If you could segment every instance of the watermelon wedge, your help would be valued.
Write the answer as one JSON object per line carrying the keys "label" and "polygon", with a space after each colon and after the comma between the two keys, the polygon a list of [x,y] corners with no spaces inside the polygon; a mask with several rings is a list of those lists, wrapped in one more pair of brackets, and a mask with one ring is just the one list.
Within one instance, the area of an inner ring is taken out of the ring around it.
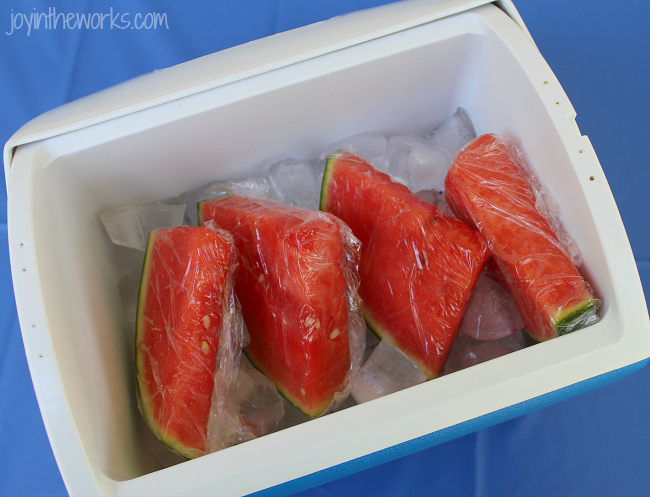
{"label": "watermelon wedge", "polygon": [[222,299],[233,251],[232,241],[225,232],[216,232],[207,228],[182,226],[175,228],[154,230],[149,236],[139,295],[136,328],[136,360],[138,393],[142,412],[147,423],[160,440],[177,453],[187,458],[193,458],[207,453],[207,435],[219,341],[219,332],[223,316]]}
{"label": "watermelon wedge", "polygon": [[336,152],[329,157],[324,175],[320,208],[341,218],[361,241],[360,294],[364,303],[364,318],[371,329],[407,354],[430,380],[441,374],[452,347],[475,285],[487,258],[487,245],[477,232],[434,206],[420,200],[406,187],[391,180],[389,176],[376,170],[362,158],[345,152]]}
{"label": "watermelon wedge", "polygon": [[209,220],[232,233],[241,261],[236,277],[235,289],[241,303],[243,316],[250,335],[250,344],[243,350],[255,367],[273,381],[282,395],[300,410],[312,417],[322,414],[346,391],[351,370],[358,367],[351,358],[357,351],[350,349],[363,329],[351,329],[348,312],[348,298],[351,292],[346,281],[346,274],[356,273],[354,252],[346,241],[348,228],[331,215],[238,195],[230,195],[199,203],[199,220],[201,224]]}
{"label": "watermelon wedge", "polygon": [[446,198],[453,211],[470,225],[476,227],[487,240],[497,268],[498,278],[515,299],[527,332],[538,341],[543,341],[574,330],[593,319],[597,309],[596,301],[581,275],[564,251],[547,219],[535,207],[535,196],[520,169],[518,154],[513,145],[495,135],[489,134],[477,138],[458,154],[446,178]]}

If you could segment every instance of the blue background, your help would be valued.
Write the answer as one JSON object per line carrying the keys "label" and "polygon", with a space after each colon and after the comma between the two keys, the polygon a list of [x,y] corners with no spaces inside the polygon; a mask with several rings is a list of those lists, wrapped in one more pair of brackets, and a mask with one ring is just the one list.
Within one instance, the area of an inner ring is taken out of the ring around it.
{"label": "blue background", "polygon": [[[250,0],[205,2],[100,0],[75,1],[3,0],[0,11],[0,143],[5,143],[20,126],[45,111],[130,78],[258,38],[356,10],[389,2],[381,0],[332,0],[324,3],[301,0]],[[650,367],[615,383],[503,423],[301,493],[303,497],[335,495],[358,496],[438,495],[443,496],[650,496]],[[539,48],[557,76],[576,109],[581,132],[589,136],[603,166],[627,230],[646,292],[650,291],[650,202],[647,190],[650,183],[647,118],[650,114],[650,5],[647,0],[517,0],[516,4]],[[62,496],[67,494],[44,430],[27,367],[15,308],[7,248],[6,191],[0,190],[0,450],[0,496]],[[48,11],[52,6],[59,12],[128,12],[132,21],[136,13],[166,12],[169,29],[145,30],[33,30],[28,37],[25,26],[10,35],[12,14]]]}

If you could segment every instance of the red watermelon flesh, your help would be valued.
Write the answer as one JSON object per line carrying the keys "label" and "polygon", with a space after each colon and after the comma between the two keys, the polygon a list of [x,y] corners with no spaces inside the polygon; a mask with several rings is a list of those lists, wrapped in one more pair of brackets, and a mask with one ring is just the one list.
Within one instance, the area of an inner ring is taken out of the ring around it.
{"label": "red watermelon flesh", "polygon": [[241,261],[236,277],[236,291],[250,336],[250,343],[245,349],[246,355],[257,368],[275,383],[281,394],[303,412],[313,417],[320,415],[332,404],[336,393],[343,391],[351,368],[350,347],[344,264],[346,258],[340,222],[332,216],[268,201],[233,195],[203,202],[199,206],[200,223],[210,220],[233,234]]}
{"label": "red watermelon flesh", "polygon": [[478,229],[488,242],[497,269],[493,271],[515,299],[528,333],[539,342],[574,330],[596,313],[596,301],[576,268],[564,251],[550,224],[535,206],[536,199],[523,174],[513,145],[494,135],[488,134],[477,138],[458,154],[447,176],[445,185],[447,202],[459,217]]}
{"label": "red watermelon flesh", "polygon": [[332,213],[346,222],[361,242],[360,292],[364,305],[364,318],[376,334],[388,340],[408,355],[430,380],[441,374],[457,335],[458,329],[476,283],[487,258],[487,246],[477,232],[434,206],[420,200],[407,187],[392,181],[388,175],[378,171],[360,157],[344,152],[337,152],[330,157],[327,163],[321,196],[321,209]]}
{"label": "red watermelon flesh", "polygon": [[223,315],[222,298],[232,254],[232,242],[227,233],[219,233],[207,228],[182,226],[175,228],[154,230],[149,236],[139,296],[136,330],[136,359],[138,390],[142,412],[147,422],[159,439],[180,455],[191,459],[207,452],[206,441],[213,389],[220,327]]}

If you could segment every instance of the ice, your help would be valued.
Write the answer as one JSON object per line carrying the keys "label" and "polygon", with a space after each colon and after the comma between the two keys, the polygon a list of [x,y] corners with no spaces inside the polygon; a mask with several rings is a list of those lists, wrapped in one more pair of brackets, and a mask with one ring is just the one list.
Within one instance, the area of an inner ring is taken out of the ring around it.
{"label": "ice", "polygon": [[451,164],[451,156],[447,151],[418,136],[410,135],[393,137],[388,140],[388,145],[384,161],[386,171],[390,174],[393,179],[406,185],[413,191],[443,187],[447,171]]}
{"label": "ice", "polygon": [[215,374],[215,392],[213,396],[213,409],[214,413],[210,421],[208,439],[209,437],[210,453],[218,450],[266,435],[277,428],[285,413],[284,400],[278,392],[274,384],[251,366],[241,362],[236,380],[229,385],[225,399],[221,398],[224,388],[223,378]]}
{"label": "ice", "polygon": [[435,128],[427,138],[430,143],[446,150],[453,159],[457,152],[472,140],[477,137],[471,120],[466,110],[459,107],[455,113]]}
{"label": "ice", "polygon": [[358,403],[366,402],[424,382],[427,378],[406,355],[386,340],[382,340],[377,346],[352,383],[351,394]]}
{"label": "ice", "polygon": [[156,229],[176,227],[182,224],[185,210],[185,204],[177,203],[170,203],[154,202],[149,203],[109,209],[101,213],[100,217],[112,242],[118,245],[145,251],[149,232]]}
{"label": "ice", "polygon": [[444,190],[439,190],[436,189],[432,190],[421,190],[416,192],[416,196],[422,200],[435,206],[439,208],[450,215],[455,217],[455,216],[446,201],[445,196]]}
{"label": "ice", "polygon": [[367,361],[370,356],[380,342],[380,339],[369,329],[371,328],[366,328],[366,343],[364,352],[363,365]]}
{"label": "ice", "polygon": [[523,329],[524,325],[513,299],[499,284],[483,273],[478,280],[474,294],[460,328],[460,333],[467,335],[478,340],[495,340],[512,334]]}
{"label": "ice", "polygon": [[362,157],[378,168],[383,169],[383,160],[388,144],[386,138],[378,134],[365,134],[355,135],[340,141],[326,148],[321,155],[320,162],[323,166],[325,162],[331,154],[339,150],[344,150]]}
{"label": "ice", "polygon": [[236,380],[230,387],[228,397],[231,402],[238,407],[240,418],[243,424],[257,437],[268,434],[275,429],[285,413],[283,401],[274,384],[265,376],[252,367],[242,363]]}
{"label": "ice", "polygon": [[320,189],[320,184],[317,179],[317,175],[314,168],[306,162],[289,158],[275,163],[269,166],[268,173],[269,182],[271,186],[271,194],[274,199],[284,204],[313,209],[318,209],[319,205]]}
{"label": "ice", "polygon": [[526,344],[522,331],[496,340],[476,340],[464,334],[459,334],[445,367],[444,374],[452,373],[490,360],[524,348]]}
{"label": "ice", "polygon": [[253,178],[235,182],[231,181],[220,181],[212,182],[200,188],[180,194],[180,200],[185,203],[188,207],[185,212],[184,223],[190,226],[198,226],[198,203],[202,201],[220,197],[221,196],[235,194],[242,194],[251,197],[263,199],[267,199],[271,198],[271,186],[268,179],[259,177],[261,178]]}

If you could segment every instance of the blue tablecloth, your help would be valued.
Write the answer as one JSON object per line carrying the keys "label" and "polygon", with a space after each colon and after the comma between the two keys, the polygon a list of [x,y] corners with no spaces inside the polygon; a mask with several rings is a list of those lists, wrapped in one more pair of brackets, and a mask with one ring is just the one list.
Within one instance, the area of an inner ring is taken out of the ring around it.
{"label": "blue tablecloth", "polygon": [[[199,57],[234,45],[355,10],[382,4],[387,0],[331,0],[323,3],[300,0],[255,0],[192,2],[141,0],[81,1],[5,0],[0,7],[0,142],[4,143],[23,123],[54,107],[141,74]],[[301,493],[305,496],[344,495],[398,496],[403,495],[478,496],[616,496],[650,495],[650,368],[646,368],[621,381],[493,427]],[[650,4],[645,0],[596,1],[519,0],[515,3],[540,49],[564,87],[577,112],[581,131],[590,137],[610,183],[628,233],[646,291],[650,290],[650,194],[650,170],[646,119],[650,113]],[[15,307],[7,247],[6,192],[0,192],[0,362],[0,496],[67,496],[43,426],[26,363]],[[29,27],[23,14],[46,13],[60,12],[128,14],[117,23],[145,21],[147,12],[167,13],[167,29],[108,29],[108,19],[104,29],[50,29]]]}

